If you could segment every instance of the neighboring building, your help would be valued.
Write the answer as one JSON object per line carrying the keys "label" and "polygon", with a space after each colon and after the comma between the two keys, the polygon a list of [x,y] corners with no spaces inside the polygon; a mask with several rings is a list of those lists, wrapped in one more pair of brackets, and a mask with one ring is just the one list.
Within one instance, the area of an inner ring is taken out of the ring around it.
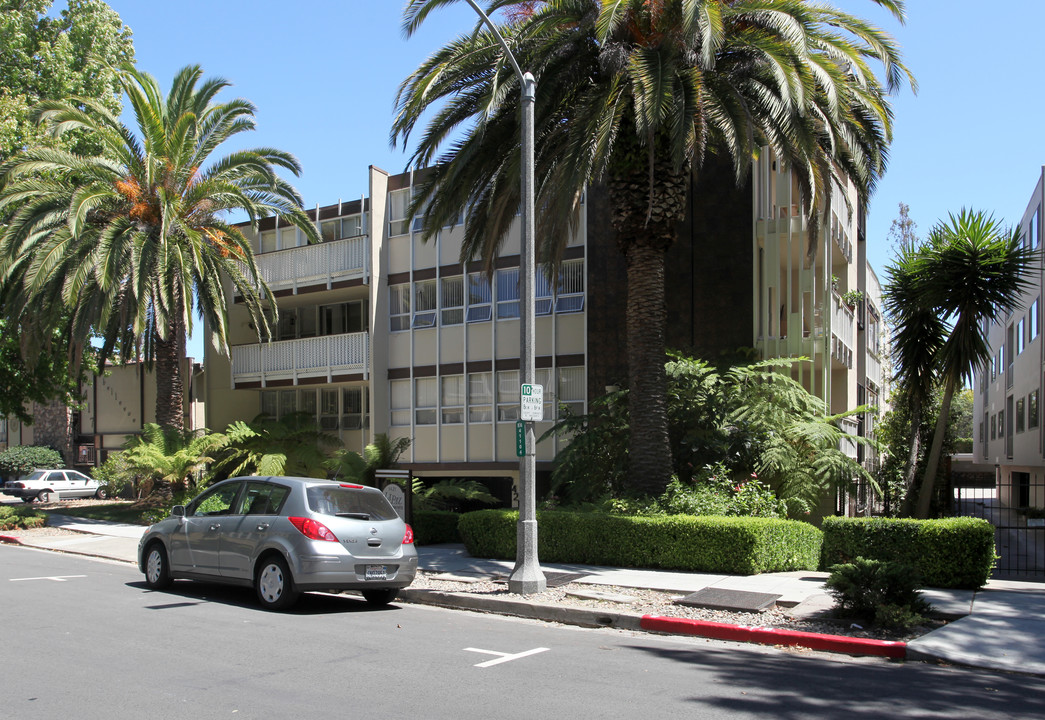
{"label": "neighboring building", "polygon": [[[152,373],[145,371],[140,362],[117,366],[107,365],[103,375],[94,377],[81,386],[82,409],[78,411],[57,403],[46,405],[33,404],[33,425],[22,424],[15,418],[0,419],[0,450],[19,445],[51,446],[61,452],[68,467],[84,469],[101,465],[112,451],[118,451],[129,438],[139,434],[144,424],[155,421],[156,384]],[[202,429],[204,417],[204,398],[198,393],[203,387],[201,365],[187,358],[183,367],[186,428]]]}
{"label": "neighboring building", "polygon": [[[991,352],[990,364],[974,373],[974,458],[977,463],[992,465],[995,469],[999,502],[1008,508],[1045,507],[1045,450],[1041,412],[1045,344],[1041,341],[1043,266],[1040,257],[1016,311],[997,317],[984,328],[988,335]],[[1040,251],[1043,196],[1043,180],[1040,176],[1019,224],[1024,243]]]}
{"label": "neighboring building", "polygon": [[[490,279],[477,263],[459,262],[463,225],[444,228],[430,245],[416,240],[417,221],[405,215],[416,178],[410,173],[392,176],[371,166],[368,197],[310,210],[324,242],[309,246],[295,227],[278,227],[273,217],[262,222],[253,241],[260,271],[280,306],[274,341],[260,344],[242,303],[230,302],[231,360],[206,348],[207,427],[218,429],[264,412],[276,417],[300,410],[314,415],[319,425],[359,452],[378,433],[413,439],[402,463],[420,477],[477,477],[508,501],[519,470],[514,431],[519,402],[518,231],[509,235]],[[797,183],[766,152],[747,185],[738,189],[729,168],[709,168],[690,193],[691,210],[667,262],[669,310],[668,347],[710,356],[753,346],[766,356],[809,357],[794,373],[834,413],[884,401],[885,391],[878,351],[880,291],[866,260],[862,215],[852,185],[835,186],[828,223],[810,243],[807,219],[802,216]],[[537,424],[537,437],[550,428],[559,403],[581,412],[610,386],[626,386],[624,266],[610,230],[605,196],[591,192],[554,284],[539,274],[537,285],[536,380],[545,387],[545,421]],[[537,445],[538,477],[545,477],[561,441],[553,438]],[[872,419],[862,427],[854,418],[845,429],[868,434]]]}

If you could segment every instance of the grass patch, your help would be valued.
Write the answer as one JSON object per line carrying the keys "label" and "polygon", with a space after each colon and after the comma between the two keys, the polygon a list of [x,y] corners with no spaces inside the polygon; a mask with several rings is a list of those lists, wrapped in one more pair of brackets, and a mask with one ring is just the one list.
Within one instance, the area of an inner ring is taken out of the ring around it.
{"label": "grass patch", "polygon": [[46,511],[56,514],[120,523],[142,525],[151,524],[145,517],[145,513],[156,510],[153,505],[137,502],[123,502],[96,504],[53,508]]}

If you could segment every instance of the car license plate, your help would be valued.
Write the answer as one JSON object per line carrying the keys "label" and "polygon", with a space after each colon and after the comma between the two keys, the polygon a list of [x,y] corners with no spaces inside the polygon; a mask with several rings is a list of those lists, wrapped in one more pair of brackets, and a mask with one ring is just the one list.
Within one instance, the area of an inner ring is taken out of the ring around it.
{"label": "car license plate", "polygon": [[369,581],[374,580],[387,580],[387,570],[385,565],[367,565],[365,572],[365,579]]}

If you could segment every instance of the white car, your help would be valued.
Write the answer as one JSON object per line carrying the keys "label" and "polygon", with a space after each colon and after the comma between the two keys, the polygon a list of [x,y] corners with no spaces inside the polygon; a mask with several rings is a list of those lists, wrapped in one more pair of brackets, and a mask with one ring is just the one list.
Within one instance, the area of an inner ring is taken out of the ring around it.
{"label": "white car", "polygon": [[14,481],[8,481],[2,490],[7,494],[19,497],[26,503],[36,500],[46,503],[61,499],[94,497],[103,500],[108,494],[98,481],[76,470],[60,469],[52,470],[39,469]]}

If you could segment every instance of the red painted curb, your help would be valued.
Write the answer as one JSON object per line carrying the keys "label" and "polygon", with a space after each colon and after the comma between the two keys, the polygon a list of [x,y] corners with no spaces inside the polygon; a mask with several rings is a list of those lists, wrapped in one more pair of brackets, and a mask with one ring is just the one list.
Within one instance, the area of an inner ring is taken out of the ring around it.
{"label": "red painted curb", "polygon": [[906,643],[901,641],[887,641],[855,637],[821,634],[781,629],[733,625],[692,619],[659,617],[646,615],[641,618],[641,627],[645,630],[668,633],[692,635],[724,640],[775,645],[798,646],[814,649],[858,655],[870,655],[897,658],[906,658]]}
{"label": "red painted curb", "polygon": [[10,543],[15,544],[22,544],[20,539],[16,537],[12,536],[0,535],[0,542]]}

